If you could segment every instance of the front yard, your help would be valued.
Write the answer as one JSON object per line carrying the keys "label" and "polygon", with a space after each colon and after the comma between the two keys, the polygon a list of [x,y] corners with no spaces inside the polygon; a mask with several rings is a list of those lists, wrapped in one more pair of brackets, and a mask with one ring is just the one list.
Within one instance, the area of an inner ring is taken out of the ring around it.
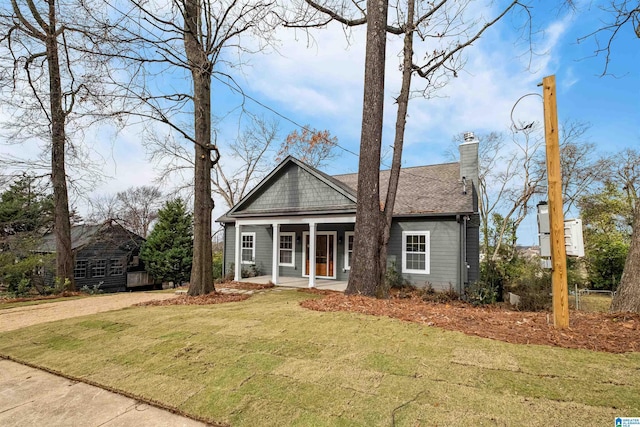
{"label": "front yard", "polygon": [[346,312],[317,312],[301,307],[299,302],[316,296],[285,289],[256,294],[246,301],[204,306],[176,306],[136,307],[29,327],[0,335],[0,355],[123,392],[210,422],[237,426],[294,425],[467,425],[590,426],[613,425],[615,416],[639,416],[640,352],[617,354],[534,345],[512,344],[384,317]]}

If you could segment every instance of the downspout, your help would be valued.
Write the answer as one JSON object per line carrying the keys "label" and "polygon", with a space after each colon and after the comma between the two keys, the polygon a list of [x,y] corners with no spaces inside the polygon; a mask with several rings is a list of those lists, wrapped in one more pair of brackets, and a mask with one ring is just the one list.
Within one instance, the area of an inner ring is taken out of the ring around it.
{"label": "downspout", "polygon": [[462,281],[461,290],[461,294],[464,293],[465,288],[468,283],[468,271],[469,269],[467,259],[467,222],[470,218],[466,215],[463,215],[462,241],[461,254],[462,252],[462,275],[461,277]]}
{"label": "downspout", "polygon": [[223,229],[223,244],[222,259],[222,263],[221,280],[223,281],[225,280],[226,272],[226,251],[227,235],[226,230],[227,232],[227,224],[225,221]]}
{"label": "downspout", "polygon": [[459,235],[459,252],[460,250],[459,275],[458,288],[457,290],[462,297],[462,292],[464,280],[464,274],[463,270],[465,261],[464,240],[464,233],[463,228],[464,230],[463,220],[464,216],[456,215],[456,220],[461,227]]}

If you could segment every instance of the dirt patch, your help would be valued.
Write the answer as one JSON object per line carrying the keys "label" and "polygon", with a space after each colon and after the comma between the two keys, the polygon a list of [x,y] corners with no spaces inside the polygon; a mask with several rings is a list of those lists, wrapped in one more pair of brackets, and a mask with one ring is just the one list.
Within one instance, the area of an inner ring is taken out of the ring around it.
{"label": "dirt patch", "polygon": [[157,300],[142,302],[135,305],[139,306],[158,306],[181,305],[204,305],[217,304],[231,302],[239,302],[248,299],[252,295],[246,294],[232,294],[213,292],[208,294],[199,296],[193,296],[183,295],[175,298],[163,300]]}
{"label": "dirt patch", "polygon": [[383,300],[360,296],[348,296],[338,293],[328,293],[324,298],[304,301],[300,304],[306,308],[319,311],[347,311],[394,318],[462,332],[466,334],[518,344],[537,344],[614,353],[635,352],[640,351],[640,314],[626,314],[587,313],[574,311],[570,312],[570,328],[562,330],[554,328],[551,313],[513,311],[499,307],[477,307],[458,301],[446,304],[440,303],[426,302],[416,296],[402,299],[394,298]]}

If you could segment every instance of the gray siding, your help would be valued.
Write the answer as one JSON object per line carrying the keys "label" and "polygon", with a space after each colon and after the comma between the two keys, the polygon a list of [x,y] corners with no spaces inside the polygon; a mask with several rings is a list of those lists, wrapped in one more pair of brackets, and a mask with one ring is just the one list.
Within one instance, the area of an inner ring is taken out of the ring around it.
{"label": "gray siding", "polygon": [[[261,274],[266,275],[272,275],[272,243],[273,229],[269,224],[264,226],[242,226],[242,232],[256,232],[256,266],[260,268]],[[285,277],[303,277],[303,241],[302,237],[304,232],[308,232],[310,228],[306,225],[281,225],[280,232],[295,232],[295,267],[279,266],[279,275]],[[348,272],[344,268],[345,231],[353,231],[353,224],[318,224],[317,231],[336,231],[338,240],[336,246],[337,255],[335,268],[337,280],[348,280]],[[224,272],[233,272],[233,267],[235,260],[235,225],[225,224],[224,267]],[[242,267],[248,268],[247,264]]]}
{"label": "gray siding", "polygon": [[[240,229],[242,233],[255,233],[255,266],[261,275],[267,275],[271,274],[271,266],[272,262],[271,255],[272,250],[271,225],[262,225],[260,226],[244,226]],[[225,227],[225,239],[224,270],[226,273],[233,272],[235,261],[235,226],[228,223]],[[251,269],[251,264],[242,264],[242,269],[247,270]]]}
{"label": "gray siding", "polygon": [[[389,245],[389,263],[395,261],[397,270],[402,272],[402,231],[429,231],[430,235],[429,258],[430,274],[419,274],[403,273],[404,277],[416,286],[422,287],[429,283],[437,290],[448,290],[451,285],[456,291],[461,292],[461,224],[453,216],[449,219],[417,220],[394,220]],[[262,275],[270,275],[272,264],[272,227],[268,225],[260,226],[242,226],[242,232],[256,232],[256,264]],[[318,224],[318,231],[337,231],[337,239],[336,280],[348,280],[349,271],[345,269],[344,255],[346,243],[345,232],[353,230],[354,224]],[[279,266],[279,275],[285,277],[303,277],[302,234],[310,229],[305,225],[281,225],[280,232],[295,232],[295,267]],[[472,282],[478,280],[479,250],[477,215],[472,217],[467,226],[467,261],[469,265],[468,280]],[[225,272],[232,272],[235,256],[235,227],[228,223],[225,227]],[[242,265],[245,269],[250,266]]]}
{"label": "gray siding", "polygon": [[395,259],[397,271],[402,272],[402,231],[430,231],[430,274],[417,274],[403,273],[403,276],[413,284],[419,287],[424,287],[428,282],[437,290],[448,290],[450,285],[459,292],[460,274],[460,224],[453,218],[449,220],[393,220],[388,252],[389,256],[389,263]]}
{"label": "gray siding", "polygon": [[480,249],[480,234],[479,227],[480,223],[479,214],[471,215],[471,220],[467,223],[467,245],[466,249],[467,253],[467,263],[469,267],[468,272],[468,277],[467,279],[469,284],[476,282],[480,279],[479,271],[480,265],[479,259]]}
{"label": "gray siding", "polygon": [[355,203],[345,196],[316,177],[292,163],[277,175],[271,184],[254,195],[237,213],[253,213],[316,209],[325,209],[350,207],[355,208]]}

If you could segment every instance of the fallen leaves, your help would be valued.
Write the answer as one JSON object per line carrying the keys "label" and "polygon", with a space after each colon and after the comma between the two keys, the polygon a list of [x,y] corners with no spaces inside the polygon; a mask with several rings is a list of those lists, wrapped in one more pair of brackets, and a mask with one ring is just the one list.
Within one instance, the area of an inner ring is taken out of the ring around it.
{"label": "fallen leaves", "polygon": [[462,332],[466,334],[518,344],[536,344],[617,353],[640,351],[640,314],[624,314],[592,313],[572,311],[570,317],[570,328],[562,330],[554,327],[550,316],[545,312],[519,312],[496,306],[487,306],[475,307],[462,302],[442,303],[425,302],[417,297],[382,300],[361,296],[347,296],[340,293],[326,293],[324,298],[303,301],[301,305],[306,308],[319,311],[343,311],[390,317],[406,321]]}
{"label": "fallen leaves", "polygon": [[246,294],[234,294],[213,292],[208,294],[199,296],[192,296],[184,295],[173,298],[162,300],[154,300],[135,304],[138,306],[159,306],[182,305],[204,305],[217,304],[231,302],[239,302],[248,299],[252,295]]}

